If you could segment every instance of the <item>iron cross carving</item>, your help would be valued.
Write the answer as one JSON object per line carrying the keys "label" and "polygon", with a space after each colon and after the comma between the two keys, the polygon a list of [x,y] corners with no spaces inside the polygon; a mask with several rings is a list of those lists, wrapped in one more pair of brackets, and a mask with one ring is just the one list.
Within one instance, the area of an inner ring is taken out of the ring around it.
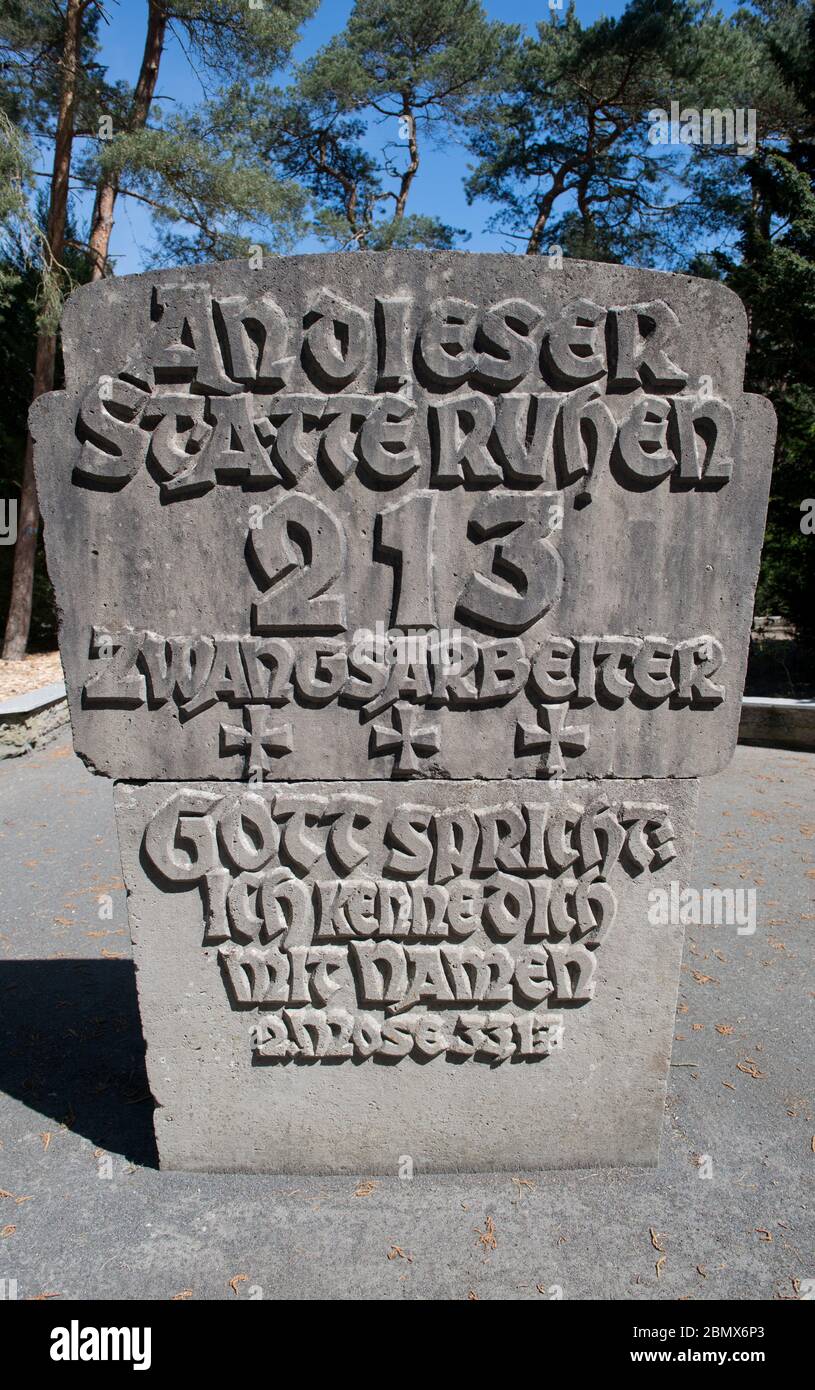
{"label": "iron cross carving", "polygon": [[426,759],[440,750],[440,732],[438,724],[421,724],[422,712],[417,706],[397,702],[392,711],[392,725],[375,723],[371,729],[370,756],[394,753],[393,776],[409,776],[421,769],[420,759]]}
{"label": "iron cross carving", "polygon": [[587,725],[566,726],[568,710],[564,704],[538,706],[536,712],[537,724],[531,725],[519,721],[516,727],[516,757],[542,754],[537,768],[540,775],[553,778],[562,777],[566,771],[565,754],[575,758],[587,750],[590,740],[590,731]]}
{"label": "iron cross carving", "polygon": [[224,724],[220,725],[221,751],[223,755],[236,753],[243,754],[246,760],[245,771],[247,778],[263,780],[266,772],[272,767],[271,754],[282,758],[293,751],[292,725],[287,723],[268,728],[269,706],[248,704],[243,707],[244,728]]}

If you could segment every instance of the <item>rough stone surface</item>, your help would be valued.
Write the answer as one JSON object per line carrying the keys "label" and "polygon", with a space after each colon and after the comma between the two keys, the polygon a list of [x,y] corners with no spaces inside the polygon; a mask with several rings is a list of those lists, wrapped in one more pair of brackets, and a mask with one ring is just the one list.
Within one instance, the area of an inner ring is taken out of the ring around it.
{"label": "rough stone surface", "polygon": [[[251,756],[270,766],[277,780],[418,776],[524,778],[563,767],[564,776],[694,776],[724,767],[735,745],[772,452],[773,416],[767,401],[741,393],[747,321],[736,295],[708,281],[624,268],[497,255],[368,253],[272,259],[259,271],[237,263],[109,280],[75,292],[64,315],[67,390],[38,401],[31,416],[49,562],[62,614],[61,640],[76,749],[108,775],[137,779],[244,778]],[[443,656],[372,650],[359,633],[429,631]],[[562,760],[541,748],[553,727],[568,731]],[[445,661],[444,634],[463,633],[457,668]]]}
{"label": "rough stone surface", "polygon": [[735,746],[774,436],[770,404],[742,392],[746,323],[738,299],[719,285],[649,271],[509,257],[404,253],[304,257],[167,272],[98,284],[73,296],[65,315],[66,389],[36,403],[31,419],[75,746],[90,767],[120,779],[115,796],[162,1165],[311,1172],[391,1171],[401,1156],[429,1171],[655,1162],[683,930],[649,923],[652,886],[677,892],[687,874],[698,776],[724,767]]}
{"label": "rough stone surface", "polygon": [[[204,1170],[247,1169],[287,1172],[394,1172],[405,1155],[419,1171],[656,1163],[683,929],[648,923],[648,893],[653,887],[687,879],[696,799],[695,781],[571,783],[559,793],[538,784],[422,783],[420,807],[405,810],[402,788],[361,783],[342,786],[341,804],[359,808],[368,822],[339,835],[337,784],[284,784],[240,792],[220,784],[116,786],[116,805],[151,1088],[157,1101],[156,1134],[162,1166]],[[452,819],[463,829],[460,871],[453,877],[445,853]],[[406,914],[384,911],[380,895],[414,899]],[[487,898],[483,912],[460,897],[462,884]],[[511,818],[523,809],[528,831],[521,841]],[[471,841],[466,823],[477,820],[479,833]],[[425,915],[417,900],[435,896]]]}

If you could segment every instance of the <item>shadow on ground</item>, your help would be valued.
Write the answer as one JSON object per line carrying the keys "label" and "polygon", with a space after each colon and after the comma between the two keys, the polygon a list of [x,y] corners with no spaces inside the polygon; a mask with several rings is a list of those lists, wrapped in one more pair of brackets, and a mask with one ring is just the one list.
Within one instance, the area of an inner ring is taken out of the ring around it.
{"label": "shadow on ground", "polygon": [[0,962],[0,1089],[46,1117],[91,1140],[98,1147],[142,1165],[157,1166],[152,1123],[153,1104],[147,1083],[133,963],[125,960],[50,959]]}

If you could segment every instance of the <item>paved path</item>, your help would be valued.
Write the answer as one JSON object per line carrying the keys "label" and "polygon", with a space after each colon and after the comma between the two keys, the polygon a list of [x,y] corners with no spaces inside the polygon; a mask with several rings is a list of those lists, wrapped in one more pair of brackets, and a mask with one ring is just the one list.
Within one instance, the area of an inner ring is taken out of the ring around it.
{"label": "paved path", "polygon": [[[63,740],[44,751],[0,766],[0,1190],[0,1279],[17,1280],[18,1297],[128,1298],[553,1299],[675,1300],[796,1298],[801,1280],[815,1280],[812,1215],[815,1119],[811,1097],[815,848],[815,755],[741,747],[730,771],[704,784],[694,883],[757,889],[757,929],[751,936],[724,925],[689,929],[660,1169],[598,1172],[365,1180],[162,1174],[157,1172],[109,784],[88,774]],[[495,1249],[480,1241],[493,1220]]]}

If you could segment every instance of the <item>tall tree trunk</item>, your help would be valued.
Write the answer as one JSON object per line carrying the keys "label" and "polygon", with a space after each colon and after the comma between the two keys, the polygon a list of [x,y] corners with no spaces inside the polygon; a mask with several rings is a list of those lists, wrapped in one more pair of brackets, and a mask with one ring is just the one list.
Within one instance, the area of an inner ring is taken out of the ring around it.
{"label": "tall tree trunk", "polygon": [[[130,131],[145,127],[155,91],[166,32],[167,16],[162,0],[148,0],[148,20],[145,47],[128,125]],[[97,190],[90,241],[92,268],[92,280],[96,281],[104,275],[107,267],[110,239],[113,227],[115,203],[118,193],[118,180],[114,175],[101,178]]]}
{"label": "tall tree trunk", "polygon": [[540,201],[525,253],[527,255],[536,255],[540,253],[546,226],[557,198],[565,191],[567,176],[575,170],[577,161],[572,158],[561,165],[553,176],[549,188]]}
{"label": "tall tree trunk", "polygon": [[393,223],[404,216],[407,202],[411,187],[419,168],[420,159],[416,129],[416,121],[409,103],[409,99],[406,95],[403,99],[403,107],[401,119],[407,122],[409,162],[401,177],[399,191],[397,195]]}
{"label": "tall tree trunk", "polygon": [[[60,95],[46,235],[47,245],[44,252],[54,266],[61,262],[64,247],[81,37],[82,19],[88,0],[68,0],[65,19]],[[39,527],[39,510],[33,471],[31,435],[27,434],[11,592],[2,659],[21,659],[26,651],[31,619],[34,575]],[[52,333],[39,333],[37,341],[32,400],[53,388],[57,337]]]}

